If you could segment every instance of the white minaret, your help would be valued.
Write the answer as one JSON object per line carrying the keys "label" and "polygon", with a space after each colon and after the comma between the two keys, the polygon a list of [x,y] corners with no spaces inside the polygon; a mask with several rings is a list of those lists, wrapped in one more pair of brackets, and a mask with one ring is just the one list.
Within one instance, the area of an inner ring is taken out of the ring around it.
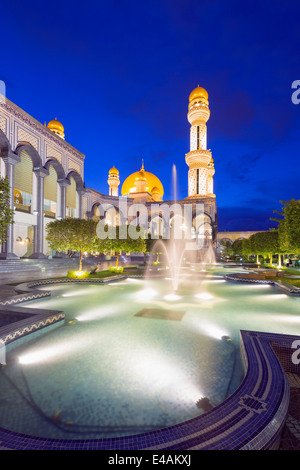
{"label": "white minaret", "polygon": [[107,182],[109,186],[109,195],[112,196],[118,196],[118,187],[120,183],[119,175],[119,171],[114,167],[109,170],[109,174]]}
{"label": "white minaret", "polygon": [[186,154],[185,160],[189,167],[188,178],[188,197],[196,198],[206,196],[214,197],[213,190],[213,176],[215,172],[212,156],[210,150],[207,150],[207,128],[206,124],[210,116],[207,90],[199,86],[191,92],[189,99],[188,120],[191,125],[190,134],[190,152]]}

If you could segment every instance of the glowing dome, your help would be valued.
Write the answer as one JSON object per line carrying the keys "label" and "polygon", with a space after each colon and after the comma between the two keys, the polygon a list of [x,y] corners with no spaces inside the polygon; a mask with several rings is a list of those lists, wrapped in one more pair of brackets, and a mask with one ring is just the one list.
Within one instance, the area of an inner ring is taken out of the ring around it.
{"label": "glowing dome", "polygon": [[122,196],[128,195],[128,194],[136,192],[136,181],[147,181],[146,192],[152,193],[153,188],[157,188],[157,189],[160,194],[163,198],[164,191],[163,186],[160,180],[153,174],[147,171],[142,167],[141,170],[130,175],[126,178],[122,186],[121,192]]}
{"label": "glowing dome", "polygon": [[65,137],[63,125],[55,117],[55,119],[50,121],[47,126],[48,128],[49,129],[57,135],[63,138]]}
{"label": "glowing dome", "polygon": [[203,98],[207,100],[208,100],[208,94],[206,90],[198,85],[198,87],[193,90],[190,94],[189,99],[189,101],[193,101],[191,100],[198,98]]}
{"label": "glowing dome", "polygon": [[113,166],[109,171],[109,175],[119,175],[119,171]]}

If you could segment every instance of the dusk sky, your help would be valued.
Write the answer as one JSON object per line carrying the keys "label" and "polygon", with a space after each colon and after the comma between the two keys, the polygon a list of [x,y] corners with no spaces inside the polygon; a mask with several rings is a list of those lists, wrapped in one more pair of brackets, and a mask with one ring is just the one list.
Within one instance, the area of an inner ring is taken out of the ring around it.
{"label": "dusk sky", "polygon": [[184,156],[189,150],[189,124],[187,120],[188,96],[198,84],[208,91],[211,116],[208,122],[208,148],[212,151],[216,172],[214,178],[220,230],[264,230],[270,227],[274,209],[280,209],[280,200],[299,199],[300,163],[300,106],[292,103],[292,83],[300,78],[300,52],[299,1],[276,1],[154,0],[150,1],[122,0],[73,2],[69,1],[51,2],[13,0],[1,4],[1,56],[0,79],[6,83],[6,97],[43,124],[56,117],[65,127],[66,141],[85,154],[85,185],[108,195],[107,174],[113,165],[119,169],[121,185],[128,175],[139,170],[143,159],[145,169],[157,175],[165,187],[164,200],[172,199],[172,165],[176,165],[178,177],[178,198],[187,197],[188,168]]}

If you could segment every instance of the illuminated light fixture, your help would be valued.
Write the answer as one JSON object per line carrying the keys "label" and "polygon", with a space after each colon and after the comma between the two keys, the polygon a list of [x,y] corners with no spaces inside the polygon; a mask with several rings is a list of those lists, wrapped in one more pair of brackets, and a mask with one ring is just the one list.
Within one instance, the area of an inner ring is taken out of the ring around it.
{"label": "illuminated light fixture", "polygon": [[145,288],[138,292],[136,296],[137,299],[142,301],[146,301],[150,300],[155,297],[156,293],[157,292],[153,289],[149,288]]}
{"label": "illuminated light fixture", "polygon": [[68,321],[65,323],[67,326],[70,326],[77,323],[77,320],[75,319]]}
{"label": "illuminated light fixture", "polygon": [[85,275],[85,271],[75,271],[75,275],[78,277],[83,277],[81,276]]}
{"label": "illuminated light fixture", "polygon": [[204,398],[200,398],[196,403],[196,406],[200,409],[201,409],[205,412],[210,411],[213,407],[209,401],[210,400],[206,397],[202,397]]}
{"label": "illuminated light fixture", "polygon": [[175,301],[180,299],[181,297],[179,295],[175,294],[169,294],[165,296],[164,299],[170,301]]}
{"label": "illuminated light fixture", "polygon": [[26,237],[25,240],[26,243],[30,243],[30,241],[31,241],[29,237]]}
{"label": "illuminated light fixture", "polygon": [[23,242],[22,237],[18,236],[16,239],[16,242],[22,243]]}
{"label": "illuminated light fixture", "polygon": [[232,340],[229,336],[225,335],[221,337],[222,340],[228,342],[232,342]]}
{"label": "illuminated light fixture", "polygon": [[210,300],[214,298],[214,296],[208,293],[200,293],[195,295],[196,298],[202,300]]}

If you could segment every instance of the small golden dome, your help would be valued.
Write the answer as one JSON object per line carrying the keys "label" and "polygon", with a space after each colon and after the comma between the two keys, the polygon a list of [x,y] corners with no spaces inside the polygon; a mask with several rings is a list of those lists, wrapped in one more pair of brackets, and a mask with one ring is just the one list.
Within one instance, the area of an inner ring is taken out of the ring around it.
{"label": "small golden dome", "polygon": [[153,187],[152,191],[151,189],[151,194],[160,194],[160,192],[158,188],[157,187]]}
{"label": "small golden dome", "polygon": [[119,175],[119,171],[113,166],[109,171],[109,175]]}
{"label": "small golden dome", "polygon": [[198,85],[199,86],[190,93],[189,98],[190,103],[193,99],[198,98],[203,98],[207,100],[208,100],[208,94],[206,90]]}
{"label": "small golden dome", "polygon": [[65,137],[63,125],[55,117],[55,119],[50,121],[47,126],[51,131],[63,138]]}

